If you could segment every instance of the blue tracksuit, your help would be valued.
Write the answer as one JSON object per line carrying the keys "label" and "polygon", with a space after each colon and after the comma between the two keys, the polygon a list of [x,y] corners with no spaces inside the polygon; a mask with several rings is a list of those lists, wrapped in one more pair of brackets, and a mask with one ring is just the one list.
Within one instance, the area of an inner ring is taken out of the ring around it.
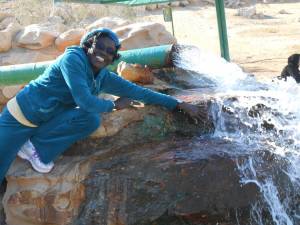
{"label": "blue tracksuit", "polygon": [[99,113],[111,112],[115,104],[111,101],[98,98],[97,95],[101,93],[106,93],[129,98],[143,102],[147,104],[155,104],[164,106],[171,110],[175,108],[178,103],[176,99],[170,96],[155,92],[132,83],[111,72],[104,68],[96,75],[93,74],[92,68],[85,53],[81,47],[71,47],[50,66],[46,70],[42,75],[35,80],[30,82],[27,86],[16,95],[17,101],[25,117],[32,123],[39,126],[35,128],[25,126],[21,124],[11,116],[9,112],[5,109],[0,117],[0,184],[9,167],[21,146],[29,139],[36,148],[40,156],[42,162],[47,163],[53,160],[69,147],[74,142],[86,137],[98,128],[100,121]]}

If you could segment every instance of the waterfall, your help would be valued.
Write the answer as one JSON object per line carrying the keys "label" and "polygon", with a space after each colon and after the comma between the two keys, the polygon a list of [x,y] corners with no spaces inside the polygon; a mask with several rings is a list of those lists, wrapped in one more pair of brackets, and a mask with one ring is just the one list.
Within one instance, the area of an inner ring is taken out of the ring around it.
{"label": "waterfall", "polygon": [[[178,52],[174,61],[177,67],[196,73],[200,80],[209,79],[215,83],[215,99],[211,105],[210,111],[215,127],[215,131],[212,137],[224,139],[247,146],[247,159],[241,161],[237,160],[236,165],[239,172],[241,185],[252,183],[256,185],[261,193],[260,200],[251,206],[251,224],[265,225],[269,224],[282,225],[295,225],[300,224],[300,207],[299,203],[300,171],[300,104],[298,104],[298,96],[300,96],[300,87],[292,78],[286,82],[277,80],[262,83],[257,81],[254,76],[244,73],[240,67],[233,63],[229,63],[223,59],[193,47],[182,47]],[[275,162],[279,167],[274,167],[267,165],[268,161]],[[236,152],[241,151],[245,151],[245,147]]]}

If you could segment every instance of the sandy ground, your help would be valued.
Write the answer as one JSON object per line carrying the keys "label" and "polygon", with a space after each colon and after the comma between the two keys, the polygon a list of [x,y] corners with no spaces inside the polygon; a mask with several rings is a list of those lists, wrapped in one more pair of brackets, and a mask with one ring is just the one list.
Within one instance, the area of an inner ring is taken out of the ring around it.
{"label": "sandy ground", "polygon": [[[237,63],[247,72],[255,74],[260,79],[269,79],[279,74],[286,63],[288,56],[293,53],[300,53],[300,1],[295,3],[261,4],[256,4],[256,12],[260,18],[252,19],[240,16],[237,16],[237,9],[225,9],[227,23],[229,47],[231,61]],[[219,55],[219,45],[218,32],[215,6],[210,6],[191,5],[183,8],[181,7],[174,8],[173,13],[175,31],[175,35],[179,43],[183,43],[195,45],[202,49],[207,50]],[[146,15],[143,19],[164,23],[169,31],[171,31],[171,23],[164,22],[161,10],[157,10],[150,15]]]}

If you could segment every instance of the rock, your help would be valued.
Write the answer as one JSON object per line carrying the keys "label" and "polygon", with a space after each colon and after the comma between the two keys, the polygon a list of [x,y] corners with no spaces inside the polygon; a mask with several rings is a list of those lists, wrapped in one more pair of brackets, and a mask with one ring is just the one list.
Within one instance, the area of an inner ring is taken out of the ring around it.
{"label": "rock", "polygon": [[190,3],[188,4],[194,4],[198,2],[198,0],[186,0]]}
{"label": "rock", "polygon": [[61,34],[56,38],[55,43],[56,48],[60,51],[64,51],[66,47],[73,45],[78,45],[80,42],[81,37],[84,35],[85,31],[84,29],[79,28],[77,29],[72,29],[65,32]]}
{"label": "rock", "polygon": [[251,18],[256,15],[256,9],[255,4],[254,6],[239,8],[238,9],[237,15],[240,16],[248,18]]}
{"label": "rock", "polygon": [[15,96],[23,87],[23,85],[14,85],[12,86],[6,86],[2,88],[2,92],[5,97],[9,99]]}
{"label": "rock", "polygon": [[47,23],[45,24],[33,24],[26,27],[20,32],[18,34],[16,38],[17,44],[20,47],[36,50],[38,49],[42,49],[50,46],[54,43],[55,39],[59,36],[60,32],[64,30],[65,28],[62,24],[52,25]]}
{"label": "rock", "polygon": [[[74,167],[67,163],[61,168],[56,167],[46,180],[44,175],[32,171],[28,166],[26,162],[17,159],[15,165],[12,169],[12,173],[23,170],[23,174],[20,178],[20,180],[14,179],[9,179],[7,187],[7,190],[3,199],[6,216],[6,222],[9,224],[36,225],[48,223],[53,224],[69,224],[72,218],[78,214],[80,204],[85,198],[85,186],[81,183],[90,169],[89,162],[86,163],[82,162],[75,163],[77,159],[72,159]],[[28,176],[31,172],[33,176],[29,180]],[[63,173],[62,177],[56,176]]]}
{"label": "rock", "polygon": [[282,14],[291,14],[285,10],[286,9],[282,9],[277,13]]}
{"label": "rock", "polygon": [[13,17],[13,15],[9,13],[2,11],[0,11],[0,22],[2,22],[5,18],[9,17]]}
{"label": "rock", "polygon": [[31,63],[44,61],[53,60],[62,53],[55,48],[51,47],[48,48],[42,49],[38,51],[28,50],[30,49],[18,48],[13,48],[8,52],[7,52],[0,54],[0,61],[1,66],[7,65],[11,65],[27,63]]}
{"label": "rock", "polygon": [[117,69],[117,73],[127,80],[141,84],[152,84],[154,79],[154,77],[149,67],[145,66],[142,66],[138,64],[130,64],[122,61],[122,62],[119,63]]}
{"label": "rock", "polygon": [[156,23],[138,23],[132,24],[115,29],[114,30],[120,38],[122,46],[122,50],[125,50],[138,48],[142,48],[160,45],[167,44],[172,44],[176,43],[176,39],[167,31],[163,25]]}
{"label": "rock", "polygon": [[[220,143],[203,143],[194,147],[191,140],[178,141],[174,139],[159,143],[132,145],[116,149],[109,147],[103,148],[92,157],[79,156],[75,157],[65,156],[57,162],[54,171],[48,175],[42,175],[31,171],[26,163],[19,160],[15,161],[8,177],[8,189],[3,200],[8,224],[41,225],[46,223],[57,224],[95,224],[96,220],[98,225],[107,224],[148,224],[152,221],[159,221],[166,212],[168,217],[177,216],[184,218],[189,222],[188,218],[195,220],[198,216],[198,223],[192,224],[199,224],[204,219],[200,215],[206,214],[205,221],[213,221],[217,217],[219,222],[227,218],[231,210],[249,207],[257,198],[258,188],[252,184],[241,186],[237,172],[234,157],[227,155],[220,156]],[[174,224],[166,222],[160,224]],[[206,149],[208,144],[211,149]]]}
{"label": "rock", "polygon": [[0,30],[6,29],[9,24],[14,23],[18,23],[16,19],[13,17],[7,17],[3,19],[0,23]]}
{"label": "rock", "polygon": [[73,14],[72,9],[68,4],[60,3],[54,3],[54,5],[52,9],[50,14],[50,18],[55,17],[59,17],[66,23],[67,23],[71,22],[74,18],[72,14]]}
{"label": "rock", "polygon": [[105,17],[93,22],[93,23],[86,27],[87,32],[92,31],[90,30],[96,29],[102,27],[108,28],[111,29],[115,29],[113,28],[124,26],[129,24],[129,21],[125,20],[121,18],[115,17]]}
{"label": "rock", "polygon": [[[162,108],[153,106],[144,108],[128,109],[114,112],[103,117],[103,127],[117,127],[126,126],[126,129],[106,129],[107,133],[99,139],[97,135],[79,143],[63,157],[57,161],[54,170],[49,174],[40,174],[33,171],[26,162],[17,159],[11,167],[7,176],[8,183],[7,190],[3,199],[3,203],[8,224],[53,224],[68,224],[72,221],[79,221],[79,207],[81,212],[83,206],[87,217],[92,209],[96,212],[95,216],[105,217],[105,215],[113,215],[105,219],[111,221],[115,219],[114,207],[118,207],[119,203],[118,198],[126,194],[120,192],[121,196],[113,192],[118,191],[117,185],[123,185],[123,177],[115,176],[113,171],[118,171],[123,165],[116,162],[130,155],[133,157],[128,162],[129,170],[125,169],[126,175],[132,173],[133,177],[137,176],[142,171],[147,169],[148,165],[143,163],[137,154],[141,154],[148,161],[152,157],[158,164],[156,165],[163,165],[159,158],[155,159],[160,151],[163,157],[167,156],[158,149],[158,151],[146,150],[146,152],[138,150],[137,148],[127,148],[128,144],[133,143],[137,144],[152,141],[159,141],[174,136],[175,132],[190,134],[198,132],[201,127],[188,122],[182,114],[174,114]],[[91,201],[88,189],[93,188],[97,199]],[[101,205],[106,207],[107,202],[109,205],[108,214],[102,214],[101,210]],[[109,162],[112,171],[105,169]],[[93,224],[90,218],[86,224]],[[187,129],[181,129],[184,123]],[[101,219],[96,223],[103,224]],[[136,160],[140,161],[140,165],[136,164]],[[133,197],[136,190],[132,189]],[[112,179],[106,180],[109,176]],[[150,147],[145,146],[145,150]],[[145,204],[141,201],[139,204]],[[93,149],[89,148],[94,145]],[[143,165],[147,165],[143,169]]]}
{"label": "rock", "polygon": [[183,0],[185,1],[180,1],[178,6],[181,7],[185,7],[189,5],[191,3],[187,0]]}
{"label": "rock", "polygon": [[145,10],[150,11],[152,11],[158,9],[158,5],[156,4],[149,4],[151,5],[146,5],[145,8]]}
{"label": "rock", "polygon": [[59,16],[51,16],[48,18],[48,22],[51,24],[63,24],[65,22],[63,18]]}
{"label": "rock", "polygon": [[1,30],[0,33],[0,38],[2,41],[0,43],[0,52],[5,52],[11,49],[12,45],[12,40],[15,35],[21,28],[20,24],[16,22],[14,23],[10,23],[5,30]]}

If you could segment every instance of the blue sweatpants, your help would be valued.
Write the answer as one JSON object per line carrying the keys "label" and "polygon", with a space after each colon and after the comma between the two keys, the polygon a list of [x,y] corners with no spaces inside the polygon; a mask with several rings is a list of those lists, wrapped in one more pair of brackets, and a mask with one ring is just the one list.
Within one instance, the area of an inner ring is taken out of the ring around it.
{"label": "blue sweatpants", "polygon": [[35,128],[25,126],[18,122],[9,112],[5,107],[0,117],[0,186],[6,173],[21,147],[29,138],[36,148],[42,162],[47,163],[54,160],[75,142],[88,136],[100,126],[100,118],[99,114],[93,113],[89,113],[78,108],[71,109],[57,115],[50,120]]}

